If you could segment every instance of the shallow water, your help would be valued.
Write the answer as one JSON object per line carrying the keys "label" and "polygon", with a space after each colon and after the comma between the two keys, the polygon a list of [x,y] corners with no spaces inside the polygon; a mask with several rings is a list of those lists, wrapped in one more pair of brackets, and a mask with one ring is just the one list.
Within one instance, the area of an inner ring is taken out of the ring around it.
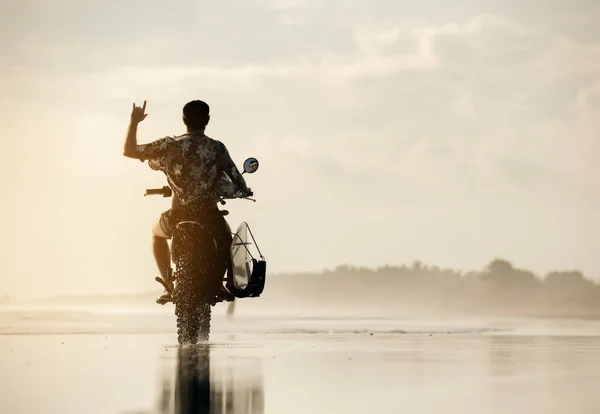
{"label": "shallow water", "polygon": [[238,317],[232,323],[216,315],[211,341],[206,345],[183,349],[176,347],[172,315],[167,312],[27,312],[13,311],[0,313],[0,412],[8,413],[252,413],[362,413],[371,410],[381,413],[600,413],[600,393],[596,390],[600,372],[600,324],[592,321],[506,319],[502,320],[424,320],[325,318]]}

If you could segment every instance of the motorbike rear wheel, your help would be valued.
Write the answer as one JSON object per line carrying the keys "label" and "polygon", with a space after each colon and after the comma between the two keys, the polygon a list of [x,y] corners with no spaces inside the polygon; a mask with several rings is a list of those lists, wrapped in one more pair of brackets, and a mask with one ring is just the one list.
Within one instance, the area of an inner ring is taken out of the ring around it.
{"label": "motorbike rear wheel", "polygon": [[199,281],[198,274],[183,262],[178,268],[176,275],[176,282],[174,295],[175,313],[177,320],[177,331],[178,341],[180,345],[195,344],[199,341],[208,341],[210,334],[210,327],[212,308],[207,296],[202,294],[202,290]]}
{"label": "motorbike rear wheel", "polygon": [[182,222],[175,228],[172,244],[172,256],[176,265],[173,298],[177,320],[178,344],[194,344],[199,341],[208,341],[210,335],[212,306],[222,286],[223,277],[221,273],[223,259],[219,253],[217,241],[213,235],[214,231],[210,226],[194,222]]}

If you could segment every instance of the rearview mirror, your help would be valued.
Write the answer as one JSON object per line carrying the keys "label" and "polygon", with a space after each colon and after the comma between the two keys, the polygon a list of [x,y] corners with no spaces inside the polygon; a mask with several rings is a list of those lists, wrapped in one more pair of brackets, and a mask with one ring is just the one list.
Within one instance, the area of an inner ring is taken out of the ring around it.
{"label": "rearview mirror", "polygon": [[255,158],[251,157],[251,158],[246,159],[243,165],[243,173],[248,173],[250,174],[256,172],[259,166],[259,161]]}

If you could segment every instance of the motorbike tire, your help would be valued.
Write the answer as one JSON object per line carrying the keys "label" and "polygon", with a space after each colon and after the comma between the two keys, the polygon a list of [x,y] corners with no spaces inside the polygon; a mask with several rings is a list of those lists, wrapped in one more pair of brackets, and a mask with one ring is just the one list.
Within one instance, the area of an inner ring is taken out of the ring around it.
{"label": "motorbike tire", "polygon": [[177,329],[178,343],[181,345],[186,345],[195,344],[199,341],[208,341],[210,336],[211,308],[210,304],[206,303],[202,303],[193,307],[181,306],[176,306],[175,312],[177,319]]}
{"label": "motorbike tire", "polygon": [[199,341],[208,341],[210,334],[210,328],[212,308],[205,295],[201,294],[202,290],[197,275],[192,266],[187,266],[183,262],[176,273],[176,283],[174,295],[175,313],[177,320],[177,334],[179,345],[195,344]]}

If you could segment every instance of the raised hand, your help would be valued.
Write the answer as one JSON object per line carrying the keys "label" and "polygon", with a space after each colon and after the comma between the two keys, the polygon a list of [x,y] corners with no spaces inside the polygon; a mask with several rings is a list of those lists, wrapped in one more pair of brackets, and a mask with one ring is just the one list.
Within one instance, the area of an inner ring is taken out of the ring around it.
{"label": "raised hand", "polygon": [[148,114],[145,113],[146,106],[146,102],[145,100],[142,107],[137,107],[134,102],[133,104],[133,108],[131,114],[131,122],[133,123],[137,123],[141,122],[146,118]]}

